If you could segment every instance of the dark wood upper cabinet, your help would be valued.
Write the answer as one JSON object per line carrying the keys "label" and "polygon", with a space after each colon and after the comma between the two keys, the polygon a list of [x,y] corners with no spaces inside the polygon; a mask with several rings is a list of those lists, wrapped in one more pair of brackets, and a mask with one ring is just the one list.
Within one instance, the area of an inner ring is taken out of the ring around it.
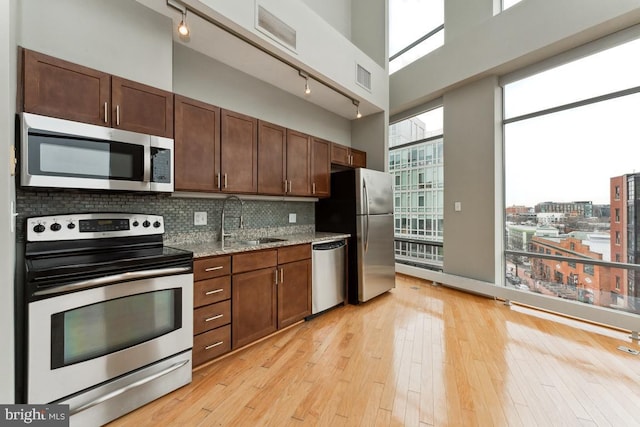
{"label": "dark wood upper cabinet", "polygon": [[222,191],[236,193],[257,193],[257,156],[258,152],[257,141],[258,128],[257,119],[249,116],[223,109],[221,113],[221,157]]}
{"label": "dark wood upper cabinet", "polygon": [[311,159],[311,136],[288,129],[287,132],[287,153],[286,158],[287,194],[295,196],[307,196],[311,195],[311,169],[310,165]]}
{"label": "dark wood upper cabinet", "polygon": [[211,192],[218,191],[221,183],[220,176],[220,108],[175,94],[175,144],[174,148],[175,156],[175,189],[186,191],[207,191]]}
{"label": "dark wood upper cabinet", "polygon": [[173,93],[114,76],[86,67],[22,48],[22,66],[21,83],[22,105],[18,105],[19,109],[32,113],[86,123],[122,129],[136,132],[173,138]]}
{"label": "dark wood upper cabinet", "polygon": [[312,195],[319,197],[328,197],[330,194],[330,163],[331,143],[317,138],[312,138],[312,158],[311,162],[312,170]]}
{"label": "dark wood upper cabinet", "polygon": [[366,168],[367,164],[366,157],[366,152],[359,150],[358,150],[351,148],[351,166],[355,168]]}
{"label": "dark wood upper cabinet", "polygon": [[331,150],[331,163],[339,165],[348,166],[350,165],[350,158],[349,147],[334,143],[332,143]]}
{"label": "dark wood upper cabinet", "polygon": [[113,76],[112,81],[112,127],[141,133],[161,136],[170,138],[174,138],[173,125],[173,93],[139,83]]}
{"label": "dark wood upper cabinet", "polygon": [[366,167],[366,152],[341,145],[342,144],[332,143],[331,150],[331,164],[348,167],[358,168],[359,167]]}
{"label": "dark wood upper cabinet", "polygon": [[22,49],[22,98],[23,104],[17,107],[23,111],[48,116],[104,126],[111,126],[110,113],[111,76],[105,73],[26,49]]}
{"label": "dark wood upper cabinet", "polygon": [[286,128],[273,124],[259,120],[258,125],[258,194],[266,194],[281,195],[285,193],[286,168],[286,149],[287,145]]}

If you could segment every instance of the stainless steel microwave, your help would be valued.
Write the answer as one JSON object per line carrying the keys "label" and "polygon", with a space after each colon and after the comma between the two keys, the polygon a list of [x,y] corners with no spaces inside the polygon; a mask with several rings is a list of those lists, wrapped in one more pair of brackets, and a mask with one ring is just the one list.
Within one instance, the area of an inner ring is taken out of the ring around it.
{"label": "stainless steel microwave", "polygon": [[173,151],[174,143],[173,139],[127,131],[27,113],[22,113],[21,150],[21,186],[27,187],[66,188],[166,192],[172,192],[174,188],[174,168]]}

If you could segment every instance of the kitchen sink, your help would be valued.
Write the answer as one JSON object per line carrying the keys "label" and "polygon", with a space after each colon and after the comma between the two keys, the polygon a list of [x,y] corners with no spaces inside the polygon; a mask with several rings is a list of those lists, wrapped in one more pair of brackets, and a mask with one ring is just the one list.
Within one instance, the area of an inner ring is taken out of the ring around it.
{"label": "kitchen sink", "polygon": [[274,238],[265,237],[261,238],[247,240],[237,241],[232,243],[233,246],[256,246],[262,244],[287,241],[285,240],[287,239]]}

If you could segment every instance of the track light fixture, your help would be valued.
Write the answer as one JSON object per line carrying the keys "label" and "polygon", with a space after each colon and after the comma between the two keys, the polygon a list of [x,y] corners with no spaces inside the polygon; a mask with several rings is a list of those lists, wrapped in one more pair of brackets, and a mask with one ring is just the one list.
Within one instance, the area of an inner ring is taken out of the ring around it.
{"label": "track light fixture", "polygon": [[299,75],[303,78],[305,79],[305,83],[304,90],[305,95],[307,95],[311,94],[311,87],[310,89],[308,78],[309,80],[309,75],[305,72],[301,70],[299,70]]}
{"label": "track light fixture", "polygon": [[189,29],[186,23],[186,12],[187,14],[186,8],[182,13],[182,19],[178,27],[178,30],[179,34],[185,37],[189,36]]}
{"label": "track light fixture", "polygon": [[362,115],[359,109],[359,101],[354,99],[352,99],[353,104],[356,106],[356,118],[358,119],[362,117]]}

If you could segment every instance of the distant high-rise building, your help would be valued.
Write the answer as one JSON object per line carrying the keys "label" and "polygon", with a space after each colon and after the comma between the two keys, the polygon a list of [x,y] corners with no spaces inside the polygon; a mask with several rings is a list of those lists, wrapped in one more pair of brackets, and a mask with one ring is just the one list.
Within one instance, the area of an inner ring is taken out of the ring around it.
{"label": "distant high-rise building", "polygon": [[417,116],[390,126],[389,171],[394,178],[394,212],[396,247],[396,259],[401,262],[413,263],[436,268],[442,265],[444,172],[443,167],[443,141],[442,134],[429,137],[425,136],[425,125]]}
{"label": "distant high-rise building", "polygon": [[[636,187],[640,188],[640,174],[635,173],[610,178],[610,209],[611,261],[618,262],[636,264],[640,263],[640,248],[636,243],[640,236],[640,221],[635,220],[640,214],[640,192],[635,191]],[[619,294],[621,298],[628,299],[627,306],[634,311],[640,310],[640,272],[630,269],[614,268],[612,273],[614,284],[614,292]]]}

